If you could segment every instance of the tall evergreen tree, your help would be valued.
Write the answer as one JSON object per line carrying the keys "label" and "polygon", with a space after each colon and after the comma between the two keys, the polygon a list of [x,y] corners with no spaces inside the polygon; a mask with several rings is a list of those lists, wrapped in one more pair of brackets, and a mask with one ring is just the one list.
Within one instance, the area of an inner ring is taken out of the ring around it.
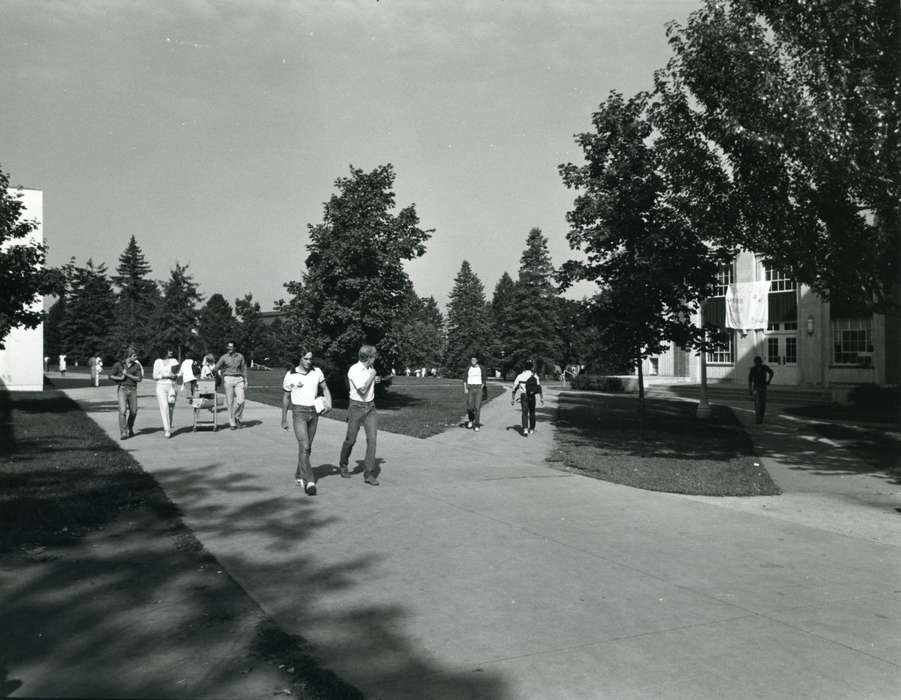
{"label": "tall evergreen tree", "polygon": [[151,268],[134,236],[131,236],[128,244],[119,258],[116,274],[111,278],[119,289],[115,305],[115,323],[113,333],[114,340],[117,346],[134,345],[140,357],[149,358],[153,351],[153,337],[156,331],[152,323],[157,313],[157,305],[161,297],[157,282],[146,278],[151,272]]}
{"label": "tall evergreen tree", "polygon": [[534,360],[540,373],[552,370],[561,362],[559,337],[560,333],[556,292],[553,282],[554,269],[547,246],[547,240],[539,228],[532,228],[527,236],[526,247],[521,257],[518,281],[515,285],[509,311],[510,332],[508,349],[506,354],[507,362],[512,368],[521,368]]}
{"label": "tall evergreen tree", "polygon": [[196,357],[200,350],[197,335],[199,319],[198,305],[203,299],[193,278],[188,272],[188,265],[183,266],[176,262],[175,268],[170,272],[170,277],[162,284],[163,296],[159,303],[155,324],[158,330],[154,338],[155,355],[159,357],[164,350],[171,349],[180,360],[189,355]]}
{"label": "tall evergreen tree", "polygon": [[[396,365],[401,345],[394,331],[412,285],[402,264],[425,254],[425,243],[432,232],[420,228],[415,208],[412,204],[395,213],[394,168],[388,163],[367,173],[352,167],[349,176],[335,181],[337,191],[324,206],[323,223],[309,227],[308,256],[302,282],[290,282],[286,286],[292,297],[289,306],[287,326],[294,334],[294,345],[305,343],[317,349],[330,373],[343,378],[347,367],[355,362],[360,345],[368,343],[377,347],[380,357],[376,365],[382,372]],[[334,385],[337,391],[343,385],[339,382]]]}
{"label": "tall evergreen tree", "polygon": [[454,282],[454,286],[450,294],[447,322],[447,347],[444,364],[451,375],[460,374],[468,364],[471,356],[484,358],[491,352],[492,332],[490,314],[485,297],[483,284],[473,271],[468,261],[464,260]]}
{"label": "tall evergreen tree", "polygon": [[492,327],[492,341],[490,354],[494,365],[499,368],[504,378],[513,367],[510,352],[513,345],[513,306],[516,294],[516,284],[508,273],[504,272],[495,287],[490,307]]}
{"label": "tall evergreen tree", "polygon": [[[220,293],[213,293],[199,313],[198,326],[199,341],[204,351],[214,354],[217,358],[224,352],[226,344],[230,341],[235,341],[237,326],[231,305]],[[243,353],[243,348],[236,346],[237,351]]]}
{"label": "tall evergreen tree", "polygon": [[66,313],[61,328],[61,344],[71,361],[85,362],[89,358],[97,354],[105,358],[111,358],[118,354],[111,335],[114,322],[114,310],[109,301],[114,295],[105,264],[95,266],[92,259],[88,259],[84,267],[71,264],[68,268],[69,289],[66,299]]}

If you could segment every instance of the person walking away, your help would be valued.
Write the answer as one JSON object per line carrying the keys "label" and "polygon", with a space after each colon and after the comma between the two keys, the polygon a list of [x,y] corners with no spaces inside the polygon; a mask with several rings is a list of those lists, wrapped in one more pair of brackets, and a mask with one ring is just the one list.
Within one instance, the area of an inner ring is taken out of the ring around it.
{"label": "person walking away", "polygon": [[176,379],[178,372],[178,362],[173,356],[173,351],[169,348],[165,353],[165,357],[156,359],[153,368],[153,378],[156,382],[156,396],[162,420],[165,438],[170,438],[174,413],[176,394]]}
{"label": "person walking away", "polygon": [[326,383],[326,379],[321,369],[313,366],[313,353],[302,347],[300,360],[287,372],[283,381],[282,420],[282,428],[288,430],[288,410],[290,406],[292,414],[294,432],[298,445],[298,457],[294,480],[310,497],[317,494],[317,486],[315,476],[310,460],[310,455],[318,424],[317,396],[322,390],[321,411],[324,415],[331,407],[331,395]]}
{"label": "person walking away", "polygon": [[478,357],[474,356],[470,358],[470,364],[467,368],[464,375],[464,393],[466,397],[466,404],[468,421],[466,427],[478,432],[480,428],[480,409],[483,399],[487,398],[487,372],[479,363]]}
{"label": "person walking away", "polygon": [[102,358],[99,354],[95,359],[94,387],[99,387],[100,379],[102,375],[103,366],[103,362]]}
{"label": "person walking away", "polygon": [[763,423],[764,416],[766,408],[767,394],[767,388],[774,376],[774,371],[767,365],[763,363],[761,356],[757,355],[752,362],[754,363],[749,372],[748,381],[749,392],[753,399],[755,411],[755,419],[757,424]]}
{"label": "person walking away", "polygon": [[123,359],[114,363],[107,378],[117,384],[117,393],[119,420],[120,439],[126,439],[134,436],[134,425],[138,409],[137,394],[137,384],[143,380],[143,368],[138,360],[134,348],[128,347],[123,354]]}
{"label": "person walking away", "polygon": [[219,359],[213,367],[213,371],[222,371],[223,380],[230,425],[230,430],[235,430],[241,427],[245,398],[245,390],[247,383],[247,366],[243,355],[235,351],[235,346],[234,342],[228,342],[226,347],[227,351]]}
{"label": "person walking away", "polygon": [[183,392],[188,403],[191,404],[195,393],[197,382],[197,377],[194,370],[194,360],[186,357],[181,364],[178,374],[181,378]]}
{"label": "person walking away", "polygon": [[516,393],[520,391],[522,435],[526,437],[535,432],[536,422],[535,412],[536,408],[536,397],[540,398],[541,405],[544,405],[542,389],[539,378],[535,371],[535,363],[531,362],[529,366],[515,377],[511,399],[511,405],[515,405]]}
{"label": "person walking away", "polygon": [[362,345],[358,352],[358,362],[349,368],[347,375],[349,387],[349,401],[346,436],[341,447],[339,459],[339,472],[342,477],[349,478],[348,464],[350,455],[362,424],[366,437],[366,450],[364,464],[364,483],[375,486],[379,485],[378,477],[379,471],[375,460],[377,436],[377,415],[374,398],[374,387],[380,380],[373,366],[377,353],[372,345]]}
{"label": "person walking away", "polygon": [[91,386],[95,386],[96,373],[97,369],[96,364],[96,355],[92,355],[87,361],[87,365],[89,370],[90,382]]}
{"label": "person walking away", "polygon": [[66,376],[67,366],[66,355],[62,354],[59,357],[59,371],[60,375],[64,377]]}

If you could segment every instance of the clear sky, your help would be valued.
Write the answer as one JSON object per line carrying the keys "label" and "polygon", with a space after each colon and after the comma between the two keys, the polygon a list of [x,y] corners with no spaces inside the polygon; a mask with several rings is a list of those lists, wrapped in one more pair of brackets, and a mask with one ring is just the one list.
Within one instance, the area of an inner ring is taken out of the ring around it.
{"label": "clear sky", "polygon": [[187,264],[205,296],[221,291],[230,301],[250,291],[266,310],[285,293],[281,283],[302,276],[308,225],[322,222],[322,206],[351,165],[368,170],[390,161],[395,167],[397,206],[415,205],[423,227],[436,229],[425,256],[407,266],[418,293],[445,303],[462,260],[468,258],[490,296],[503,271],[515,274],[529,228],[538,226],[547,236],[555,265],[568,258],[565,215],[574,197],[563,186],[556,166],[581,159],[572,135],[590,129],[591,114],[612,88],[628,94],[650,87],[652,72],[669,58],[663,27],[671,18],[683,22],[699,0],[165,0],[0,0],[0,165],[15,184],[44,190],[45,233],[51,264],[92,259],[113,268],[132,233],[142,247],[157,279],[165,279],[176,261]]}

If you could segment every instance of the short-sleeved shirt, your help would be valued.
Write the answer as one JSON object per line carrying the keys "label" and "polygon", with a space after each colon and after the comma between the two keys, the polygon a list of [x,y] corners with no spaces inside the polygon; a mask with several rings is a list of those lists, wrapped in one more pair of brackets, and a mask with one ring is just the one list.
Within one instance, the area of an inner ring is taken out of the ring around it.
{"label": "short-sleeved shirt", "polygon": [[182,377],[183,382],[195,381],[197,377],[195,377],[193,369],[193,360],[189,359],[185,359],[181,364],[180,373]]}
{"label": "short-sleeved shirt", "polygon": [[470,366],[467,371],[467,378],[466,383],[472,385],[480,385],[485,383],[482,369],[480,365]]}
{"label": "short-sleeved shirt", "polygon": [[[110,370],[109,376],[124,375],[126,371],[124,364],[120,361],[116,361]],[[124,379],[120,380],[116,380],[120,387],[130,388],[134,388],[138,385],[136,381],[126,375]],[[143,378],[143,369],[141,365],[138,361],[136,361],[129,370],[129,374],[137,374]]]}
{"label": "short-sleeved shirt", "polygon": [[525,370],[517,375],[514,381],[514,390],[518,387],[521,392],[521,396],[527,396],[526,385],[527,382],[533,375],[540,384],[540,378],[530,370]]}
{"label": "short-sleeved shirt", "polygon": [[314,367],[304,374],[299,367],[285,374],[283,382],[283,391],[290,391],[292,405],[310,407],[314,406],[315,399],[318,393],[318,386],[325,383],[325,376],[319,368]]}
{"label": "short-sleeved shirt", "polygon": [[767,386],[768,375],[773,371],[765,364],[751,366],[749,374],[749,381],[752,385],[754,389],[761,390],[765,390]]}
{"label": "short-sleeved shirt", "polygon": [[350,398],[355,401],[368,402],[374,401],[374,393],[375,381],[371,384],[365,396],[361,396],[354,387],[362,387],[369,379],[371,375],[371,369],[367,367],[364,363],[358,362],[352,366],[348,371],[347,376],[350,383]]}
{"label": "short-sleeved shirt", "polygon": [[245,372],[245,359],[241,353],[235,352],[230,354],[226,353],[221,356],[214,367],[215,370],[221,367],[223,376],[244,376]]}

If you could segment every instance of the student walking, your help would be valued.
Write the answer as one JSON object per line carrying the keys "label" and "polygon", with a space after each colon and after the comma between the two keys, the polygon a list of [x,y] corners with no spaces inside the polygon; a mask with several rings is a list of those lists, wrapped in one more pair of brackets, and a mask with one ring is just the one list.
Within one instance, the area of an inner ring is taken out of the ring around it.
{"label": "student walking", "polygon": [[183,391],[186,399],[189,404],[192,402],[195,392],[197,384],[197,376],[195,375],[194,360],[190,358],[186,358],[182,362],[178,373],[181,378]]}
{"label": "student walking", "polygon": [[480,409],[482,401],[487,398],[487,372],[479,363],[478,357],[474,356],[470,358],[470,364],[467,368],[464,375],[463,387],[466,398],[467,417],[468,421],[466,427],[478,432],[480,428]]}
{"label": "student walking", "polygon": [[156,383],[156,396],[162,420],[165,438],[170,439],[176,398],[176,380],[178,372],[178,362],[173,356],[173,351],[170,349],[165,351],[165,357],[156,359],[154,363],[152,376]]}
{"label": "student walking", "polygon": [[119,420],[120,439],[126,439],[134,436],[134,425],[138,409],[137,394],[137,384],[142,381],[144,372],[133,347],[125,349],[122,360],[115,362],[111,368],[108,378],[117,384],[117,393]]}
{"label": "student walking", "polygon": [[[301,356],[295,367],[287,372],[283,381],[282,420],[282,428],[287,430],[288,426],[287,412],[290,406],[292,414],[294,432],[298,445],[298,458],[295,473],[295,482],[309,495],[317,495],[317,486],[315,476],[310,460],[312,444],[315,437],[320,412],[326,414],[331,407],[331,395],[326,383],[325,374],[318,368],[313,366],[313,353],[305,349],[301,349]],[[321,389],[323,396],[317,403],[317,397]]]}
{"label": "student walking", "polygon": [[362,424],[366,436],[366,450],[364,464],[364,482],[373,486],[379,486],[378,476],[380,471],[375,461],[378,423],[374,397],[375,384],[381,382],[373,366],[377,354],[375,348],[370,345],[363,345],[358,352],[358,362],[349,368],[347,375],[349,387],[349,401],[346,436],[341,447],[339,459],[339,472],[342,477],[349,478],[350,474],[348,468],[349,458]]}
{"label": "student walking", "polygon": [[222,370],[224,388],[228,410],[230,429],[235,430],[241,427],[245,398],[245,390],[247,383],[247,366],[243,355],[235,351],[235,346],[233,342],[227,342],[227,352],[221,356],[214,366],[213,371]]}
{"label": "student walking", "polygon": [[757,424],[763,423],[764,416],[766,408],[767,394],[767,388],[774,376],[774,372],[768,365],[764,364],[760,356],[755,356],[754,363],[749,372],[748,381],[749,391],[753,399],[755,411],[755,419]]}
{"label": "student walking", "polygon": [[510,404],[514,405],[517,391],[521,392],[520,396],[522,429],[522,436],[527,437],[535,432],[536,422],[536,396],[540,399],[542,407],[544,405],[542,388],[540,383],[540,379],[535,372],[535,363],[531,362],[527,368],[515,377]]}

